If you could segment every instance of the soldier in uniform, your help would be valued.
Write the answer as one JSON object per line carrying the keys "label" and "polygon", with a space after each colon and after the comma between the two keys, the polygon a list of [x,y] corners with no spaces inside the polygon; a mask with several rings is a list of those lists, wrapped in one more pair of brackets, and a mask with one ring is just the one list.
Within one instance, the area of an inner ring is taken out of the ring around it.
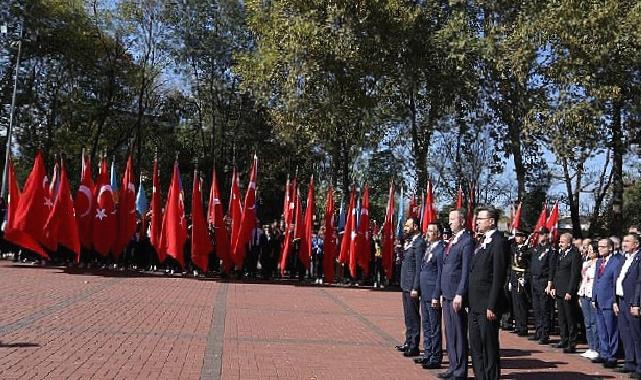
{"label": "soldier in uniform", "polygon": [[532,276],[531,285],[531,291],[534,314],[535,326],[535,335],[528,340],[539,341],[540,345],[545,345],[549,343],[549,337],[551,326],[551,314],[553,306],[553,299],[545,292],[552,262],[557,254],[550,244],[548,235],[549,231],[546,227],[541,227],[536,233],[536,239],[538,239],[538,245],[532,250],[530,271]]}
{"label": "soldier in uniform", "polygon": [[530,265],[531,252],[526,243],[527,234],[523,231],[517,231],[511,248],[511,268],[509,280],[509,288],[511,293],[513,312],[515,323],[515,327],[514,331],[520,336],[527,336],[528,332],[527,324],[528,316],[528,289],[530,281],[530,275],[529,271]]}

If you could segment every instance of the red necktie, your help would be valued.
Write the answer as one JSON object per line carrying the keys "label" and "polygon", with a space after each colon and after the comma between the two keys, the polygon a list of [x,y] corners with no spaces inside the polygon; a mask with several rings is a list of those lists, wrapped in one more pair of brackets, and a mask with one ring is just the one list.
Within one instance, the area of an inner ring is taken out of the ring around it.
{"label": "red necktie", "polygon": [[449,242],[445,251],[445,256],[448,256],[450,251],[451,247],[452,244],[450,243]]}
{"label": "red necktie", "polygon": [[605,268],[605,260],[602,260],[599,266],[599,277],[603,275]]}

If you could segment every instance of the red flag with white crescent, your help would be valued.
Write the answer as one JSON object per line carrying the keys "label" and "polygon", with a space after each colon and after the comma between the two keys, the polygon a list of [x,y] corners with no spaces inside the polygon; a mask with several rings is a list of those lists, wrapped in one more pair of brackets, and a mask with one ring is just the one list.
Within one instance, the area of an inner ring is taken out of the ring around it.
{"label": "red flag with white crescent", "polygon": [[208,269],[208,258],[213,249],[213,246],[210,239],[203,209],[202,194],[202,182],[199,173],[195,169],[192,190],[192,202],[191,206],[192,224],[191,254],[193,263],[205,273]]}
{"label": "red flag with white crescent", "polygon": [[93,220],[92,239],[94,248],[100,255],[104,257],[108,255],[117,236],[117,224],[113,193],[110,182],[106,159],[103,157],[99,175],[96,185],[95,215]]}
{"label": "red flag with white crescent", "polygon": [[334,220],[334,216],[335,212],[334,207],[334,191],[330,184],[330,186],[327,195],[325,210],[325,234],[323,248],[323,271],[326,283],[331,284],[334,280],[334,264],[336,259],[337,249],[337,241],[336,230]]}
{"label": "red flag with white crescent", "polygon": [[95,193],[95,185],[92,178],[91,167],[91,160],[83,154],[82,161],[82,170],[80,184],[75,198],[74,206],[81,244],[81,246],[87,249],[92,249],[92,234],[93,220],[95,213],[95,205],[94,201]]}
{"label": "red flag with white crescent", "polygon": [[10,228],[5,231],[5,239],[26,249],[32,250],[45,258],[49,257],[42,248],[34,242],[42,244],[46,242],[46,239],[43,227],[54,205],[49,196],[49,190],[42,153],[39,150],[35,158],[33,167],[31,172],[25,183],[25,185],[15,210],[15,216]]}
{"label": "red flag with white crescent", "polygon": [[46,246],[52,251],[56,251],[59,245],[65,247],[75,253],[76,257],[76,262],[79,262],[80,256],[80,242],[75,212],[66,170],[62,159],[60,165],[59,184],[55,204],[43,228],[48,245]]}
{"label": "red flag with white crescent", "polygon": [[119,194],[119,202],[117,210],[118,230],[117,237],[114,243],[113,251],[116,256],[120,256],[121,252],[126,248],[136,232],[136,204],[135,206],[136,191],[134,181],[133,164],[131,155],[129,155],[127,162],[126,169],[122,179]]}

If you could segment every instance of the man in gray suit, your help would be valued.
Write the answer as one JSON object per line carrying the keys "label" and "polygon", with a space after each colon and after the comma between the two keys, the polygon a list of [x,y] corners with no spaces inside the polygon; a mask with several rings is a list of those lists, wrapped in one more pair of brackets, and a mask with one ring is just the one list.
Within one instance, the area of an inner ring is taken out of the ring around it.
{"label": "man in gray suit", "polygon": [[405,239],[403,260],[401,270],[401,282],[403,305],[406,330],[406,338],[403,346],[397,346],[397,349],[402,352],[407,357],[414,357],[419,356],[420,325],[419,300],[419,291],[420,287],[419,280],[422,256],[425,251],[425,242],[420,235],[418,226],[416,222],[413,218],[408,218],[404,226]]}
{"label": "man in gray suit", "polygon": [[447,352],[449,360],[449,367],[447,371],[439,374],[438,377],[442,379],[467,379],[468,369],[467,312],[465,308],[467,301],[469,266],[474,250],[475,243],[469,231],[465,231],[466,219],[466,209],[458,209],[450,212],[449,217],[449,222],[453,235],[443,255],[443,265],[440,278],[440,288],[443,299],[443,315],[446,332]]}

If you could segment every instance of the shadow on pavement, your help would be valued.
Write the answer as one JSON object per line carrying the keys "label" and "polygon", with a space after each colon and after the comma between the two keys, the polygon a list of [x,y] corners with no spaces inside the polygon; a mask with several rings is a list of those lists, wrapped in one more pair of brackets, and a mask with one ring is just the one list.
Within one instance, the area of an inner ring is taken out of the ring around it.
{"label": "shadow on pavement", "polygon": [[511,374],[507,376],[501,376],[505,379],[526,380],[565,380],[569,379],[576,380],[601,379],[609,379],[616,378],[613,376],[592,376],[584,374],[586,373],[565,371],[566,372],[539,372],[519,373]]}
{"label": "shadow on pavement", "polygon": [[39,343],[24,342],[6,343],[0,342],[0,348],[23,348],[36,347],[40,347]]}

